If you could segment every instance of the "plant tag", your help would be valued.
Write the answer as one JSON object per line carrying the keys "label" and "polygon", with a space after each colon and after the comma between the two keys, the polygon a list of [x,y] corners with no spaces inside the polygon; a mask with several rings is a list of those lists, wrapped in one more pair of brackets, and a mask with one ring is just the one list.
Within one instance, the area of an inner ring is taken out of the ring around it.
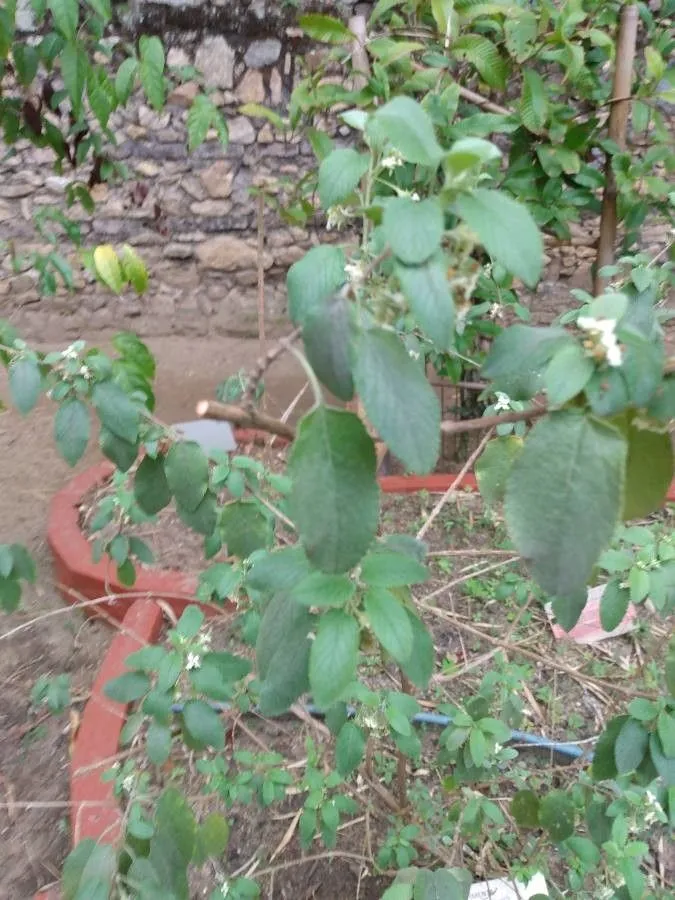
{"label": "plant tag", "polygon": [[206,454],[216,450],[230,452],[236,450],[237,444],[232,427],[228,422],[201,419],[193,421],[178,423],[172,426],[178,434],[179,439],[197,442]]}
{"label": "plant tag", "polygon": [[538,894],[549,896],[544,876],[538,873],[525,885],[521,882],[502,879],[493,879],[489,881],[475,884],[470,888],[469,900],[527,900]]}

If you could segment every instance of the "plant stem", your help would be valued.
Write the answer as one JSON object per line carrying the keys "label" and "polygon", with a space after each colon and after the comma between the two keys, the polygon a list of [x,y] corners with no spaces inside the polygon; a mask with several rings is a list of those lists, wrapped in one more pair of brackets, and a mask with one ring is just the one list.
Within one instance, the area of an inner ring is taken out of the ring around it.
{"label": "plant stem", "polygon": [[231,422],[234,425],[246,428],[258,428],[264,431],[294,440],[295,436],[295,431],[294,427],[259,411],[255,408],[247,409],[232,405],[203,399],[196,404],[196,413],[201,418]]}
{"label": "plant stem", "polygon": [[247,388],[242,396],[241,405],[246,408],[253,406],[256,390],[263,376],[269,367],[280,357],[289,350],[295,340],[300,336],[302,330],[299,325],[290,334],[285,337],[280,339],[265,355],[260,357],[257,362],[255,367],[249,375]]}

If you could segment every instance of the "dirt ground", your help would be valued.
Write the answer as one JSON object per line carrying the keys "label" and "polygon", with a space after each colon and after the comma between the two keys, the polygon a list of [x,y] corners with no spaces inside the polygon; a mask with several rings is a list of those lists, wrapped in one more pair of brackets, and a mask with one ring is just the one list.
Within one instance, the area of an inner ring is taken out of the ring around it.
{"label": "dirt ground", "polygon": [[[30,549],[38,568],[37,584],[25,590],[21,613],[0,616],[0,786],[0,900],[29,900],[38,888],[57,881],[61,862],[68,848],[67,785],[70,726],[66,717],[54,719],[30,708],[30,692],[39,675],[71,674],[73,695],[84,701],[98,663],[110,639],[109,628],[74,612],[60,613],[63,606],[55,591],[45,533],[50,498],[73,474],[56,452],[52,436],[54,407],[46,400],[25,419],[11,410],[0,415],[0,543],[22,542]],[[166,337],[147,340],[157,359],[157,415],[169,423],[193,418],[196,400],[214,397],[216,385],[227,375],[254,364],[259,348],[255,340]],[[292,358],[279,360],[266,379],[270,398],[270,412],[281,414],[305,381]],[[78,470],[102,458],[94,442]],[[41,615],[46,617],[35,625],[10,637],[9,631]],[[95,346],[106,346],[106,335],[83,335]],[[4,372],[0,373],[0,397],[7,396]],[[48,348],[62,348],[67,344],[59,340]]]}

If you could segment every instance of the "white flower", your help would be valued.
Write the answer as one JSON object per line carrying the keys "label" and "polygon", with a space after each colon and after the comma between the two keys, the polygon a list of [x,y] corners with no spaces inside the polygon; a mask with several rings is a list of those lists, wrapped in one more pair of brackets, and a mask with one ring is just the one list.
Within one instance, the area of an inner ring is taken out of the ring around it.
{"label": "white flower", "polygon": [[79,373],[84,379],[89,380],[92,376],[91,371],[88,366],[82,365],[80,368]]}
{"label": "white flower", "polygon": [[496,401],[494,407],[495,412],[508,411],[511,407],[511,401],[508,395],[502,392],[496,392]]}
{"label": "white flower", "polygon": [[499,319],[503,317],[503,309],[501,304],[494,302],[496,303],[492,303],[488,312],[488,317],[493,320]]}
{"label": "white flower", "polygon": [[77,359],[79,354],[77,349],[72,345],[65,350],[61,354],[63,359],[71,359],[69,360]]}
{"label": "white flower", "polygon": [[190,671],[191,670],[200,668],[201,664],[201,656],[197,653],[192,652],[188,652],[186,664],[186,670]]}
{"label": "white flower", "polygon": [[363,268],[360,262],[349,262],[345,264],[345,272],[352,283],[357,284],[364,280],[364,275]]}
{"label": "white flower", "polygon": [[220,892],[224,898],[228,896],[229,892],[229,882],[225,881],[221,886]]}
{"label": "white flower", "polygon": [[351,214],[349,210],[343,207],[336,206],[329,209],[327,219],[326,227],[328,231],[334,229],[339,230],[349,221]]}
{"label": "white flower", "polygon": [[208,631],[198,637],[198,642],[202,650],[206,651],[210,650],[212,638],[211,634]]}
{"label": "white flower", "polygon": [[382,159],[382,167],[391,173],[394,169],[403,165],[404,161],[401,155],[397,151],[393,151],[392,153]]}
{"label": "white flower", "polygon": [[419,359],[420,355],[420,353],[411,349],[408,351],[408,355],[415,361]]}
{"label": "white flower", "polygon": [[504,746],[499,743],[496,743],[494,749],[494,753],[495,755],[499,753],[500,753]]}
{"label": "white flower", "polygon": [[125,776],[122,782],[122,789],[125,793],[130,794],[133,789],[134,785],[134,774],[129,775]]}
{"label": "white flower", "polygon": [[622,363],[622,350],[615,335],[616,321],[612,319],[598,319],[586,316],[582,316],[577,319],[577,324],[581,329],[589,332],[596,337],[600,345],[604,348],[606,362],[613,367],[619,367]]}

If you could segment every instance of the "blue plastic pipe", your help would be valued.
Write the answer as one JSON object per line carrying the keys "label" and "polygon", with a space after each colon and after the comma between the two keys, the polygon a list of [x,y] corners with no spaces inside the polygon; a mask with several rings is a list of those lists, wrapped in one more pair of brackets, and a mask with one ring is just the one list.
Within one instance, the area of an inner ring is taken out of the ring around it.
{"label": "blue plastic pipe", "polygon": [[[593,757],[592,752],[581,747],[577,743],[552,741],[544,737],[517,730],[512,730],[510,738],[510,742],[522,743],[530,745],[537,749],[548,750],[573,759],[585,758],[590,762]],[[415,715],[412,719],[412,723],[418,725],[429,725],[441,728],[448,726],[451,722],[451,718],[446,715],[437,713],[422,712]],[[311,704],[306,707],[306,711],[315,718],[323,718],[324,712]],[[211,702],[211,707],[219,711],[227,711],[231,708],[231,704],[220,702]],[[177,703],[172,705],[172,712],[181,713],[185,704]],[[354,708],[348,708],[348,716],[352,717],[355,713]]]}

